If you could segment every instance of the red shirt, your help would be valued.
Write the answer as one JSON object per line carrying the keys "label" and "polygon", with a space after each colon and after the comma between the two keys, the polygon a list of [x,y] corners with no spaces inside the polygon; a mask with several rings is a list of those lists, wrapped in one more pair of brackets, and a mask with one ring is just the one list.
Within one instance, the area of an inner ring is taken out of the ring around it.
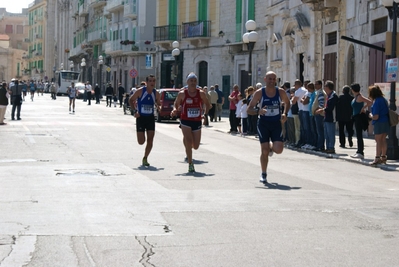
{"label": "red shirt", "polygon": [[196,89],[196,93],[194,97],[190,97],[188,90],[184,90],[185,97],[184,97],[182,105],[182,110],[180,118],[181,120],[200,121],[202,120],[202,105],[203,105],[199,89]]}
{"label": "red shirt", "polygon": [[238,94],[241,92],[237,91],[233,90],[233,91],[230,95],[231,98],[232,96],[235,100],[234,101],[230,101],[230,104],[229,109],[232,110],[236,110],[236,104],[238,101]]}

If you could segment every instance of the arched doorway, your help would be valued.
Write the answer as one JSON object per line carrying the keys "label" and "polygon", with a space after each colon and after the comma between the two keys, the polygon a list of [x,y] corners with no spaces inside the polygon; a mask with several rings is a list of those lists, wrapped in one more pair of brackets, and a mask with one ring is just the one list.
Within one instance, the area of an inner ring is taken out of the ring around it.
{"label": "arched doorway", "polygon": [[199,66],[198,81],[198,85],[202,87],[207,86],[208,86],[208,63],[205,61],[201,61],[200,63],[199,61]]}

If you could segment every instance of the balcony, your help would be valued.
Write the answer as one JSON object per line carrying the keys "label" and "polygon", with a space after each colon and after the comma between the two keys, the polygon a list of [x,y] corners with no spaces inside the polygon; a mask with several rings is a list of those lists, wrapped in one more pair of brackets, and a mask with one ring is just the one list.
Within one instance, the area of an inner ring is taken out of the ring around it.
{"label": "balcony", "polygon": [[137,19],[137,0],[127,0],[125,1],[124,10],[124,17],[127,18],[134,19],[132,20]]}
{"label": "balcony", "polygon": [[83,4],[79,6],[79,12],[78,10],[79,16],[83,17],[89,14],[88,8],[88,4],[89,3],[85,2]]}
{"label": "balcony", "polygon": [[106,30],[100,29],[95,31],[89,32],[88,37],[88,42],[95,44],[103,43],[103,42],[107,41],[107,37]]}
{"label": "balcony", "polygon": [[123,46],[120,42],[122,41],[120,40],[115,40],[113,41],[107,41],[105,44],[105,53],[108,54],[113,55],[111,56],[119,55],[123,54],[123,50],[122,46]]}
{"label": "balcony", "polygon": [[29,38],[25,38],[24,41],[25,42],[29,43],[30,41],[30,39]]}
{"label": "balcony", "polygon": [[192,22],[184,23],[183,24],[182,38],[188,40],[194,45],[196,46],[204,42],[208,42],[211,37],[211,22],[209,21],[196,21]]}
{"label": "balcony", "polygon": [[43,39],[43,38],[42,34],[37,34],[35,35],[36,39]]}
{"label": "balcony", "polygon": [[146,44],[145,41],[139,41],[139,42],[132,44],[122,45],[122,50],[124,55],[144,54],[155,53],[156,51],[154,44]]}
{"label": "balcony", "polygon": [[181,26],[179,25],[165,25],[167,26],[162,26],[154,27],[154,43],[158,45],[160,45],[166,49],[171,48],[171,45],[173,41],[177,41],[181,40]]}
{"label": "balcony", "polygon": [[88,0],[89,6],[91,8],[96,8],[104,6],[108,3],[107,2],[106,0]]}
{"label": "balcony", "polygon": [[112,13],[115,12],[119,11],[124,9],[124,0],[109,0],[108,2],[107,0],[107,5],[106,7],[107,11]]}

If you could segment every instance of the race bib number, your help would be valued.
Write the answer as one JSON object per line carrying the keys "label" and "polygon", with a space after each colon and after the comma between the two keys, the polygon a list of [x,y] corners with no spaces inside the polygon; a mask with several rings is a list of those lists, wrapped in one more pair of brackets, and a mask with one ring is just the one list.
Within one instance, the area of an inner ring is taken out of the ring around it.
{"label": "race bib number", "polygon": [[144,114],[153,114],[153,106],[151,105],[141,105],[141,113]]}
{"label": "race bib number", "polygon": [[267,112],[263,115],[266,116],[277,116],[279,113],[279,106],[268,106],[266,109]]}
{"label": "race bib number", "polygon": [[187,110],[187,114],[188,118],[196,118],[201,116],[200,108],[188,108]]}

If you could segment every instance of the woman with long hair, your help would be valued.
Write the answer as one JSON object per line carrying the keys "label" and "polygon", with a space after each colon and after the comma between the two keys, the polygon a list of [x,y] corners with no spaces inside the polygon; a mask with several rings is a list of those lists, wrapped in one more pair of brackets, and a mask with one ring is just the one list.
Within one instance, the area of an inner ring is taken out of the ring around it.
{"label": "woman with long hair", "polygon": [[374,132],[376,144],[376,155],[374,161],[370,163],[373,167],[374,166],[381,163],[385,164],[387,160],[386,151],[387,153],[387,146],[386,137],[388,134],[390,129],[389,120],[389,111],[388,104],[379,86],[377,85],[373,85],[369,87],[369,97],[372,101],[371,113],[372,123],[374,127]]}

